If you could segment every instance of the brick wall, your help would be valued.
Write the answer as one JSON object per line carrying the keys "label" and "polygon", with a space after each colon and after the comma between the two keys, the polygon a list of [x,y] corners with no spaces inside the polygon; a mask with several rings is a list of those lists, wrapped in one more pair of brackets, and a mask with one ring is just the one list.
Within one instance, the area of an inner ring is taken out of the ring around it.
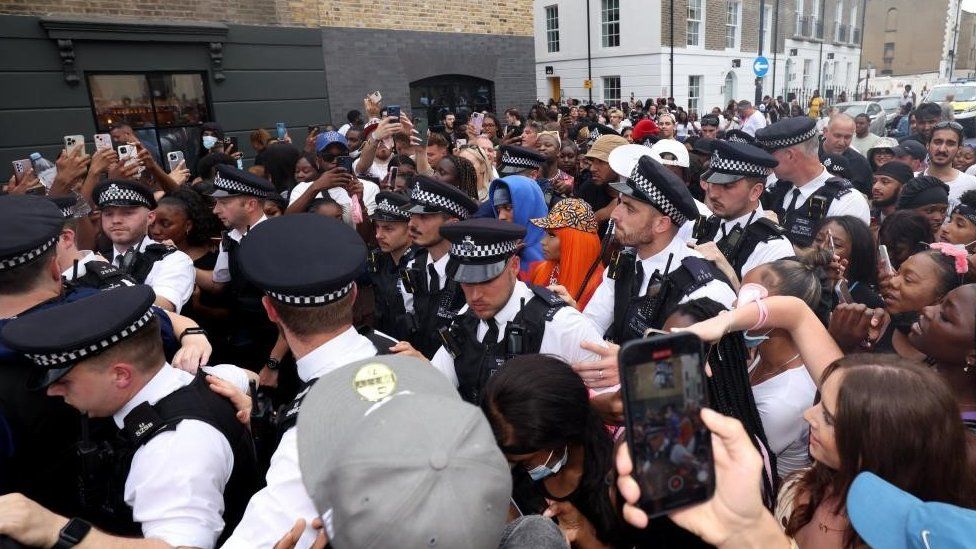
{"label": "brick wall", "polygon": [[128,2],[113,0],[6,0],[0,3],[0,14],[45,16],[50,15],[123,17],[151,20],[208,21],[244,24],[313,27],[341,27],[530,36],[533,32],[533,13],[531,0],[455,0],[449,3],[436,3],[429,0],[394,0],[386,2],[375,2],[364,0],[204,0],[132,0]]}

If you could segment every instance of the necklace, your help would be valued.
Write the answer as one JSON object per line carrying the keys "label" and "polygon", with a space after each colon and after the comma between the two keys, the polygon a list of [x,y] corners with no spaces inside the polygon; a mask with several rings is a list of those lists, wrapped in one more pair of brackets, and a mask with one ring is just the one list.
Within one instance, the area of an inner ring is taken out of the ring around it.
{"label": "necklace", "polygon": [[800,353],[798,353],[777,367],[767,372],[762,372],[763,375],[756,375],[756,379],[751,383],[758,384],[768,380],[782,373],[782,369],[800,357]]}

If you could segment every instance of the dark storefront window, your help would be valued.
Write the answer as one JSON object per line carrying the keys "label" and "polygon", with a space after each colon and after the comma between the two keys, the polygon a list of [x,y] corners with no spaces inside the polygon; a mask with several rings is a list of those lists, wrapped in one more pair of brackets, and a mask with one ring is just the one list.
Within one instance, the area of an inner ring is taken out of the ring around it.
{"label": "dark storefront window", "polygon": [[168,152],[179,150],[183,152],[190,168],[194,169],[198,151],[200,124],[211,120],[205,73],[152,73],[104,74],[88,74],[87,78],[98,132],[107,132],[116,124],[129,124],[137,135],[152,151],[165,170],[169,168],[162,160]]}
{"label": "dark storefront window", "polygon": [[474,77],[461,75],[440,75],[410,83],[411,109],[415,117],[426,111],[428,124],[438,124],[443,113],[447,111],[455,113],[459,120],[466,120],[469,113],[476,111],[494,111],[494,87],[491,81]]}

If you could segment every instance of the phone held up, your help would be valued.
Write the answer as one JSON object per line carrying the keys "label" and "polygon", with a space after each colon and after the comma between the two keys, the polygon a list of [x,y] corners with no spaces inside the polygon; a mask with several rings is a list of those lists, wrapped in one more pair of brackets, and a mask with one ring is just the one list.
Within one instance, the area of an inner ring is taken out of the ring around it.
{"label": "phone held up", "polygon": [[348,173],[353,173],[354,159],[350,156],[340,156],[336,158],[336,165],[341,168],[345,169]]}
{"label": "phone held up", "polygon": [[651,517],[661,516],[678,509],[706,501],[712,496],[715,486],[715,474],[710,433],[700,419],[700,409],[708,405],[702,341],[694,334],[681,332],[632,341],[622,347],[619,355],[620,373],[628,443],[634,468],[634,476],[641,488],[640,507]]}
{"label": "phone held up", "polygon": [[398,105],[388,105],[387,108],[387,118],[393,118],[399,121],[401,112],[401,107]]}
{"label": "phone held up", "polygon": [[895,271],[889,255],[888,250],[886,245],[882,244],[883,245],[879,245],[879,260],[885,272],[893,275]]}
{"label": "phone held up", "polygon": [[287,128],[285,122],[276,122],[276,135],[278,140],[284,140],[287,132]]}
{"label": "phone held up", "polygon": [[181,151],[172,151],[167,153],[167,160],[169,168],[169,173],[176,169],[179,164],[184,161],[184,153]]}
{"label": "phone held up", "polygon": [[94,142],[96,151],[113,148],[113,145],[111,135],[107,133],[101,134],[94,134]]}
{"label": "phone held up", "polygon": [[65,149],[66,152],[70,152],[76,146],[80,144],[81,146],[81,152],[84,153],[85,142],[83,135],[67,135],[63,137]]}

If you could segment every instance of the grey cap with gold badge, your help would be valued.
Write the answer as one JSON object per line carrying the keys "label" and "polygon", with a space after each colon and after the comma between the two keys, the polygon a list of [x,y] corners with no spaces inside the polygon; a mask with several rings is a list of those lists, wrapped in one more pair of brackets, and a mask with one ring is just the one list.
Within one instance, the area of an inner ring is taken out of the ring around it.
{"label": "grey cap with gold badge", "polygon": [[394,354],[354,362],[320,377],[303,402],[297,425],[298,457],[302,480],[324,523],[330,543],[338,549],[392,547],[497,548],[503,532],[511,490],[510,468],[481,409],[462,401],[453,385],[437,370],[419,359]]}

